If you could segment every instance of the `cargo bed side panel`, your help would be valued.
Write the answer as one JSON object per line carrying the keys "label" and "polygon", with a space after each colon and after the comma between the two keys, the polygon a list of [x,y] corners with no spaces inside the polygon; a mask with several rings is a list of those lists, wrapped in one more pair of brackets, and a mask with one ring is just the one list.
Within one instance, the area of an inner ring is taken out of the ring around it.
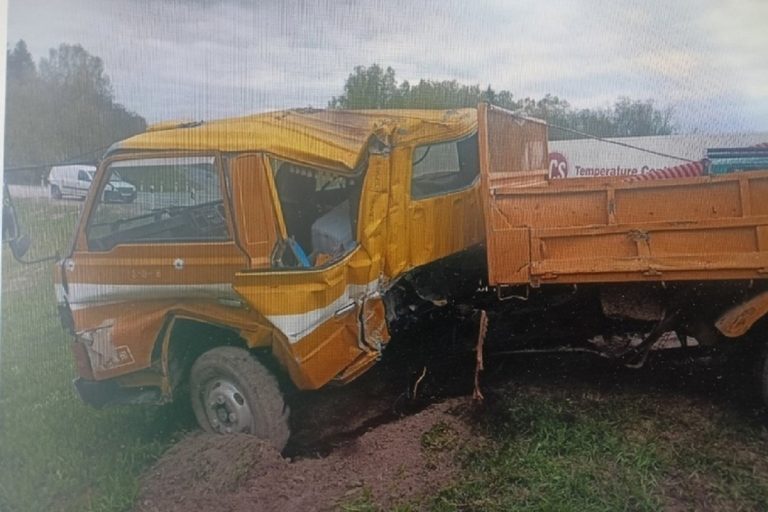
{"label": "cargo bed side panel", "polygon": [[[579,180],[548,180],[545,166],[526,165],[532,160],[509,154],[529,151],[537,144],[529,139],[523,144],[508,141],[519,136],[523,126],[534,121],[518,120],[509,112],[482,104],[479,109],[482,191],[488,243],[489,282],[493,285],[638,281],[746,279],[768,278],[768,170],[731,173],[727,175],[645,181],[634,181],[623,178],[599,178]],[[533,133],[546,139],[546,133],[531,128],[523,136]]]}

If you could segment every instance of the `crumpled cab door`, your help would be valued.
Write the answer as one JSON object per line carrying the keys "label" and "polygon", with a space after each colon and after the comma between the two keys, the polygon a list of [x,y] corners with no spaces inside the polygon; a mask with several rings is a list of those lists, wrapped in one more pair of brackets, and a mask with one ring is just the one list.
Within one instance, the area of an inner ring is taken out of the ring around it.
{"label": "crumpled cab door", "polygon": [[[274,326],[273,352],[288,370],[294,383],[301,389],[317,389],[336,377],[344,381],[351,380],[367,368],[379,357],[381,345],[389,339],[384,322],[384,308],[376,290],[378,286],[377,277],[371,281],[363,251],[358,247],[342,260],[323,268],[238,272],[235,278],[233,289]],[[369,328],[365,337],[362,333],[363,323],[379,325],[377,337]]]}
{"label": "crumpled cab door", "polygon": [[[345,383],[358,376],[379,358],[382,346],[389,340],[380,288],[380,258],[371,256],[375,246],[372,240],[382,237],[380,221],[374,227],[358,225],[371,217],[379,219],[387,204],[379,204],[386,185],[378,174],[386,170],[384,162],[370,165],[364,181],[363,173],[338,174],[291,163],[265,159],[259,163],[252,159],[249,165],[233,165],[233,188],[245,190],[247,176],[264,173],[272,193],[278,236],[271,253],[269,269],[255,265],[236,274],[232,287],[249,305],[273,325],[272,349],[275,356],[287,369],[295,385],[302,389],[317,389],[334,378]],[[247,216],[247,202],[235,198],[235,216],[242,222],[241,212]]]}

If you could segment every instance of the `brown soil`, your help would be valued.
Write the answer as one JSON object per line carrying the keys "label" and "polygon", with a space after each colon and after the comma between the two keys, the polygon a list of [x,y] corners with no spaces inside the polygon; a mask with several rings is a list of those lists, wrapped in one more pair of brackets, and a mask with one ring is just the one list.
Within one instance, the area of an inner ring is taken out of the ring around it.
{"label": "brown soil", "polygon": [[145,477],[137,504],[137,512],[210,511],[319,511],[336,509],[342,504],[364,499],[387,510],[401,502],[412,503],[449,485],[457,473],[456,453],[472,436],[465,420],[468,399],[451,399],[397,421],[381,425],[335,449],[325,458],[284,459],[275,451],[251,436],[219,436],[192,434],[171,448]]}

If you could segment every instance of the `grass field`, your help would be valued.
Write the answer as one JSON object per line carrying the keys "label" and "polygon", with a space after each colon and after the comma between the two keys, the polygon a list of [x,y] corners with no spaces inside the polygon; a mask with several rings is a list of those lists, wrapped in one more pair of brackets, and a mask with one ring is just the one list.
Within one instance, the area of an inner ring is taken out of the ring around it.
{"label": "grass field", "polygon": [[[479,441],[461,453],[462,478],[422,504],[404,505],[404,510],[423,508],[439,511],[460,510],[644,511],[649,510],[768,510],[768,439],[764,416],[741,388],[724,385],[716,373],[705,373],[704,383],[678,378],[678,371],[651,369],[602,378],[591,374],[565,378],[557,367],[538,374],[523,362],[504,370],[511,378],[495,379],[485,410],[474,419]],[[51,265],[21,266],[4,249],[2,265],[2,344],[0,348],[0,512],[131,510],[138,488],[139,474],[194,423],[183,407],[126,407],[98,411],[81,404],[70,387],[74,373],[67,335],[59,325],[52,288]],[[26,227],[37,239],[33,257],[65,247],[80,203],[27,200],[19,204]],[[363,499],[347,505],[347,510],[374,510],[374,506]],[[441,446],[440,432],[433,432],[423,443],[428,447]],[[655,381],[663,376],[668,381],[661,386]]]}
{"label": "grass field", "polygon": [[[682,367],[657,367],[635,373],[604,373],[528,361],[504,366],[514,376],[496,380],[483,405],[470,414],[475,436],[457,457],[461,468],[460,477],[439,493],[414,503],[403,503],[396,509],[400,512],[426,510],[439,512],[458,511],[696,511],[768,511],[768,436],[766,416],[759,404],[743,393],[742,379],[711,369],[694,369],[690,374]],[[433,450],[455,441],[454,434],[435,428],[422,434],[422,449]],[[366,495],[343,505],[346,512],[369,512],[382,510]]]}
{"label": "grass field", "polygon": [[[14,261],[8,250],[4,248],[2,276],[2,344],[0,348],[0,512],[63,511],[114,511],[130,509],[137,489],[137,475],[160,454],[182,427],[189,424],[189,418],[179,417],[174,408],[117,408],[98,411],[84,405],[74,394],[71,383],[75,373],[69,349],[70,338],[59,324],[52,284],[52,263],[24,266]],[[20,200],[18,205],[26,231],[34,235],[35,241],[28,257],[40,257],[65,248],[81,203],[68,201]]]}
{"label": "grass field", "polygon": [[489,444],[464,454],[465,479],[435,498],[432,507],[436,510],[560,510],[591,511],[716,510],[768,510],[768,436],[760,421],[705,398],[669,390],[602,391],[594,386],[572,385],[560,389],[527,385],[507,387],[480,428],[488,436]]}

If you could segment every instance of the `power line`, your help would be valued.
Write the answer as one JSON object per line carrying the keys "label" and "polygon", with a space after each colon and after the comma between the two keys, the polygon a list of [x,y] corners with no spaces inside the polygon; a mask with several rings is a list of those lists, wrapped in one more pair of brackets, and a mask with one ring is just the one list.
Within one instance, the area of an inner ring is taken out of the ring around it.
{"label": "power line", "polygon": [[[693,160],[656,151],[626,143],[600,137],[584,132],[578,130],[557,125],[547,122],[547,125],[554,128],[586,137],[592,139],[607,143],[616,145],[664,157],[687,162],[696,162]],[[523,116],[516,115],[516,117],[528,119]]]}

